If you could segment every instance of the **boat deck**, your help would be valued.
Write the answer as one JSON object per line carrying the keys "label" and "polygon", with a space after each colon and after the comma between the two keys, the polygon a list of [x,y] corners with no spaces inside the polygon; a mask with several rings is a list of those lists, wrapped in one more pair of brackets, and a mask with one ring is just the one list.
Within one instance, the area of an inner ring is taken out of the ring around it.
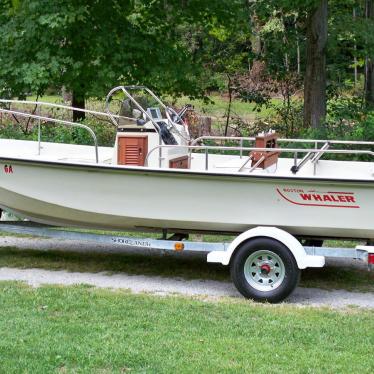
{"label": "boat deck", "polygon": [[[188,170],[183,169],[184,172],[201,172],[223,174],[258,175],[305,178],[345,179],[374,181],[374,162],[340,161],[319,160],[315,169],[313,164],[309,162],[294,175],[290,169],[294,164],[294,160],[290,158],[279,158],[277,164],[265,169],[256,169],[251,171],[250,162],[248,162],[240,172],[239,170],[245,163],[248,159],[248,156],[210,154],[208,166],[206,170],[206,156],[202,153],[192,153],[191,166]],[[41,144],[40,155],[37,141],[18,140],[0,139],[0,157],[39,161],[78,164],[91,164],[96,165],[94,147],[87,145],[64,144],[43,142]],[[98,165],[103,166],[115,166],[119,168],[134,168],[138,169],[139,167],[116,165],[114,155],[115,151],[113,147],[99,147],[98,150],[99,161]]]}
{"label": "boat deck", "polygon": [[[87,145],[81,145],[57,143],[43,142],[41,144],[40,155],[39,151],[38,141],[20,140],[0,139],[0,157],[35,160],[42,161],[63,162],[85,164],[96,164],[94,147]],[[98,147],[99,163],[112,164],[113,149],[112,147]]]}

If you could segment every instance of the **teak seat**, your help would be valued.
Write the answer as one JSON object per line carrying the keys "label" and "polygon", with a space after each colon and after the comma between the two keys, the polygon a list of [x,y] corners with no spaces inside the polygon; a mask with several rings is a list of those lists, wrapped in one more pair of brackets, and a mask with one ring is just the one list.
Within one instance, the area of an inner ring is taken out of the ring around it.
{"label": "teak seat", "polygon": [[[272,165],[277,163],[280,151],[274,151],[268,150],[270,151],[254,151],[250,152],[250,156],[252,160],[252,167],[256,166],[256,167],[260,168],[265,169]],[[255,148],[278,148],[277,138],[278,140],[278,134],[274,132],[270,132],[266,133],[261,133],[256,137],[255,142]]]}

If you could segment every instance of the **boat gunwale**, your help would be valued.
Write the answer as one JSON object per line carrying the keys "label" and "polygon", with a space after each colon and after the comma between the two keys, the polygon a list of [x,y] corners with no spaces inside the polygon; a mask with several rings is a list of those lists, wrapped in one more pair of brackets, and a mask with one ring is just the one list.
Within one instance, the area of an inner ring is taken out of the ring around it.
{"label": "boat gunwale", "polygon": [[342,182],[350,184],[360,184],[365,183],[374,184],[374,178],[370,179],[357,179],[318,177],[281,176],[271,175],[261,175],[237,173],[219,173],[208,171],[196,171],[189,169],[159,169],[144,167],[130,167],[122,165],[117,165],[115,166],[102,163],[97,164],[73,163],[57,161],[40,160],[6,157],[0,156],[0,162],[5,162],[48,165],[49,166],[56,167],[61,166],[69,168],[74,168],[87,169],[99,171],[106,171],[127,172],[149,174],[149,173],[162,174],[170,174],[188,176],[203,176],[247,179],[277,180],[281,180],[313,182],[326,182],[331,183],[338,182]]}

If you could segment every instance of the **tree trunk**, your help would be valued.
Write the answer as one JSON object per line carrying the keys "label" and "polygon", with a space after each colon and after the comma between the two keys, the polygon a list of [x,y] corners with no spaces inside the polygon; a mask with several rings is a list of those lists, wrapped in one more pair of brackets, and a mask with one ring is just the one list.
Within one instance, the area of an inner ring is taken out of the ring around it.
{"label": "tree trunk", "polygon": [[[72,106],[76,108],[83,109],[85,109],[85,96],[74,91],[73,90],[72,99]],[[83,112],[73,110],[73,122],[79,122],[85,119],[85,113]]]}
{"label": "tree trunk", "polygon": [[297,74],[300,75],[301,73],[301,55],[300,48],[299,33],[297,27],[297,18],[295,15],[295,24],[296,40],[297,61]]}
{"label": "tree trunk", "polygon": [[[357,45],[355,40],[354,45],[354,62],[353,60],[354,66],[354,86],[355,90],[357,88],[358,78],[358,69],[357,52]],[[353,21],[356,22],[356,8],[353,8]]]}
{"label": "tree trunk", "polygon": [[[366,60],[365,73],[365,97],[366,105],[370,107],[374,107],[374,53],[371,53],[371,55],[367,56]],[[366,19],[373,21],[374,19],[374,0],[366,0]]]}
{"label": "tree trunk", "polygon": [[228,135],[228,131],[231,114],[232,101],[233,97],[233,93],[232,80],[229,74],[228,77],[228,83],[227,85],[229,97],[229,102],[227,110],[226,122],[225,127],[224,136],[226,136]]}
{"label": "tree trunk", "polygon": [[256,71],[260,70],[259,69],[259,65],[262,66],[263,62],[261,61],[262,45],[261,37],[260,35],[262,27],[261,26],[258,18],[256,14],[252,14],[250,18],[251,25],[252,29],[251,44],[251,49],[255,57],[251,64],[251,70]]}
{"label": "tree trunk", "polygon": [[304,87],[304,126],[309,127],[318,128],[322,126],[325,120],[326,114],[326,50],[328,34],[327,32],[328,24],[328,0],[321,0],[317,8],[310,11],[307,21],[307,30],[306,34],[307,38],[306,47],[306,69]]}

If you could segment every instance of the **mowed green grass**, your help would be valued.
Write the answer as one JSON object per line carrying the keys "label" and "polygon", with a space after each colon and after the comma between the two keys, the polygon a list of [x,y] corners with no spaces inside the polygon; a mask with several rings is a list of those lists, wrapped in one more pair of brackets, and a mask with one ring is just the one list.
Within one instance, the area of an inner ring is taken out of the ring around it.
{"label": "mowed green grass", "polygon": [[[228,98],[217,94],[209,96],[209,100],[205,102],[199,99],[190,99],[187,97],[178,98],[175,104],[176,108],[180,108],[187,104],[192,104],[197,112],[202,115],[212,116],[217,118],[224,117],[227,111],[229,102],[228,103]],[[268,107],[263,106],[258,112],[256,109],[256,105],[253,103],[249,103],[236,99],[233,100],[231,109],[232,115],[239,116],[248,121],[254,120],[256,118],[262,118],[274,113],[273,105],[277,105],[281,103],[281,99],[270,99],[270,106]],[[87,108],[91,109],[104,111],[105,102],[92,99],[87,100]],[[62,96],[52,95],[40,97],[39,101],[54,103],[63,103]],[[171,97],[166,97],[165,102],[169,103],[173,101]],[[36,96],[29,96],[27,99],[32,101],[36,100]]]}
{"label": "mowed green grass", "polygon": [[245,301],[202,301],[178,297],[160,297],[145,295],[132,295],[125,292],[99,290],[87,287],[45,287],[33,289],[24,285],[8,282],[0,282],[0,373],[8,373],[240,373],[374,373],[373,351],[374,345],[374,312],[354,309],[341,311],[283,306],[256,305]]}
{"label": "mowed green grass", "polygon": [[[216,117],[224,117],[227,112],[229,102],[227,97],[224,97],[216,94],[209,97],[210,102],[205,102],[202,100],[192,100],[187,97],[179,98],[176,103],[176,107],[181,107],[187,103],[192,104],[197,112],[204,115]],[[281,99],[271,99],[269,107],[262,106],[258,112],[256,109],[256,105],[253,103],[249,103],[236,99],[232,101],[231,113],[248,121],[254,120],[256,118],[262,118],[274,113],[274,109],[270,106],[281,104]]]}
{"label": "mowed green grass", "polygon": [[[125,273],[135,275],[146,275],[151,276],[174,277],[185,279],[205,279],[221,281],[230,281],[229,267],[218,264],[208,264],[204,256],[198,258],[192,257],[165,254],[165,255],[156,254],[152,255],[140,254],[81,253],[62,251],[56,251],[20,250],[15,248],[3,247],[0,251],[0,267],[26,268],[37,268],[55,270],[65,270],[77,272],[92,272]],[[300,285],[304,287],[314,287],[326,289],[342,289],[354,291],[374,292],[374,272],[346,267],[337,267],[327,266],[320,269],[309,268],[303,271]]]}

